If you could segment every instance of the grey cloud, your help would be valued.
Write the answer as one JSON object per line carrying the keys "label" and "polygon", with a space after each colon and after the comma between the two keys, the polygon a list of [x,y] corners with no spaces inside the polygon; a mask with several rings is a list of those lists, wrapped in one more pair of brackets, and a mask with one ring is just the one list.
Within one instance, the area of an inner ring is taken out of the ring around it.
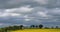
{"label": "grey cloud", "polygon": [[60,7],[59,2],[60,4],[60,0],[48,0],[47,3],[49,4],[45,4],[39,3],[42,1],[38,2],[33,0],[0,0],[1,1],[0,6],[1,10],[2,8],[4,9],[8,8],[6,9],[12,8],[16,8],[27,5],[31,5],[31,7],[37,7],[41,6],[42,7],[53,8]]}
{"label": "grey cloud", "polygon": [[[7,16],[7,17],[0,17],[0,23],[10,23],[10,24],[26,24],[26,25],[31,25],[31,24],[46,24],[47,23],[47,24],[51,24],[52,25],[52,24],[59,24],[60,25],[58,22],[60,22],[60,9],[56,9],[56,8],[60,8],[60,5],[59,4],[60,4],[60,0],[49,0],[47,3],[49,4],[42,4],[40,2],[37,2],[32,0],[0,0],[0,8],[1,9],[0,12],[3,14],[7,12],[5,12],[6,9],[20,8],[19,7],[23,7],[24,6],[30,5],[30,7],[29,8],[33,8],[31,12],[27,12],[26,13],[24,12],[24,13],[20,12],[17,10],[12,12],[8,12],[8,13],[18,13],[18,14],[22,14],[21,16],[18,16],[19,17]],[[47,17],[42,17],[37,14],[37,12],[43,12],[43,13],[46,13]],[[29,21],[26,21],[24,19],[26,19],[26,18],[24,18],[25,15],[28,15],[28,17],[30,17],[29,19],[33,19]],[[55,22],[54,20],[56,20]],[[58,17],[55,17],[58,16]],[[33,18],[30,18],[33,17]],[[47,19],[47,18],[49,18]],[[51,23],[53,23],[51,24]],[[47,12],[47,13],[46,12]],[[56,23],[57,22],[57,23]]]}
{"label": "grey cloud", "polygon": [[47,8],[60,8],[60,0],[49,0],[48,3]]}
{"label": "grey cloud", "polygon": [[0,0],[1,1],[0,6],[0,7],[5,9],[8,8],[6,9],[12,8],[16,8],[27,5],[31,5],[32,7],[35,6],[39,6],[39,4],[32,0],[7,0],[9,1],[5,0]]}

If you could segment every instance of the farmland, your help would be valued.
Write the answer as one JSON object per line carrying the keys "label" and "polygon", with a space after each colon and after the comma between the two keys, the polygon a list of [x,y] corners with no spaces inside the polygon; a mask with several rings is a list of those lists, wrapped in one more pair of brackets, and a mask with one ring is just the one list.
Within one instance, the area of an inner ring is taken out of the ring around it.
{"label": "farmland", "polygon": [[26,29],[22,30],[18,30],[12,31],[10,32],[60,32],[60,29]]}

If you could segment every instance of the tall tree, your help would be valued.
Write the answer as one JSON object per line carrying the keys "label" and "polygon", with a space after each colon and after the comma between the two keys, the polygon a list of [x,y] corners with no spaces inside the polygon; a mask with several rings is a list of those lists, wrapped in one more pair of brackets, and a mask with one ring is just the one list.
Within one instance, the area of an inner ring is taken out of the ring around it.
{"label": "tall tree", "polygon": [[20,29],[23,29],[24,26],[22,25],[20,25]]}
{"label": "tall tree", "polygon": [[40,30],[43,26],[41,23],[39,26]]}

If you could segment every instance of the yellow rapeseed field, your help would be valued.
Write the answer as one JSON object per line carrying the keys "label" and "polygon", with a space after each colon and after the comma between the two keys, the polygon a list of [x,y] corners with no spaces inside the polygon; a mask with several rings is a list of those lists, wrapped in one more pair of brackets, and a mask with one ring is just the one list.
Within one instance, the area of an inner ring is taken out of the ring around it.
{"label": "yellow rapeseed field", "polygon": [[23,29],[25,30],[21,30],[11,31],[12,32],[60,32],[60,29]]}

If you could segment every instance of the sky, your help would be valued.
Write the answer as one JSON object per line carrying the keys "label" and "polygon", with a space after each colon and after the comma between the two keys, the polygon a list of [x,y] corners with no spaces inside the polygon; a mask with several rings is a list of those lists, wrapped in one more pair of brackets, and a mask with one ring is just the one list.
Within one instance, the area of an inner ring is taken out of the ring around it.
{"label": "sky", "polygon": [[60,0],[0,0],[0,26],[2,27],[12,25],[17,25],[21,24],[26,25],[33,25],[31,24],[37,25],[42,24],[46,26],[60,26]]}

